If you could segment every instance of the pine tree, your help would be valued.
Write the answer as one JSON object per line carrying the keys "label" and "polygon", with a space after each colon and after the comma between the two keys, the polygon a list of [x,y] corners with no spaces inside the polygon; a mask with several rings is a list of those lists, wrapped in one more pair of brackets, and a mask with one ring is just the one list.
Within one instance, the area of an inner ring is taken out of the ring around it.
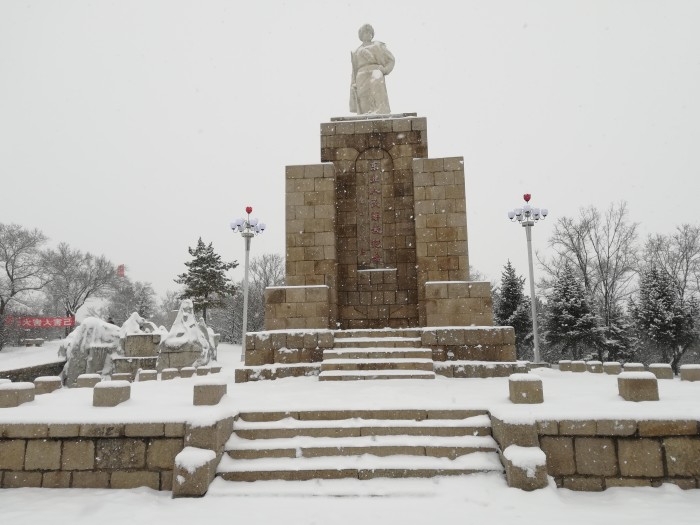
{"label": "pine tree", "polygon": [[497,324],[503,326],[513,326],[515,333],[516,352],[519,359],[523,359],[532,347],[532,323],[530,311],[531,306],[529,298],[523,294],[524,278],[517,275],[510,261],[508,261],[501,275],[501,283],[496,296],[496,302],[494,310],[494,316]]}
{"label": "pine tree", "polygon": [[685,352],[698,338],[694,320],[699,307],[693,300],[684,302],[679,296],[677,284],[669,274],[659,271],[654,265],[643,270],[640,281],[637,301],[632,301],[630,305],[631,314],[640,342],[666,362],[670,363],[677,373],[680,360]]}
{"label": "pine tree", "polygon": [[577,278],[571,265],[567,263],[555,281],[552,294],[549,300],[548,314],[545,320],[546,340],[550,345],[559,346],[563,355],[570,350],[574,359],[580,359],[584,348],[594,348],[600,343],[600,334],[598,328],[598,321],[590,306],[581,283]]}
{"label": "pine tree", "polygon": [[181,299],[193,299],[195,311],[201,311],[206,322],[207,309],[223,305],[223,298],[235,294],[235,287],[229,279],[225,276],[225,272],[237,266],[236,262],[228,263],[222,262],[220,256],[214,252],[212,243],[205,245],[200,236],[196,248],[187,248],[192,260],[185,263],[188,269],[186,273],[180,274],[174,282],[185,285],[185,289],[180,296]]}

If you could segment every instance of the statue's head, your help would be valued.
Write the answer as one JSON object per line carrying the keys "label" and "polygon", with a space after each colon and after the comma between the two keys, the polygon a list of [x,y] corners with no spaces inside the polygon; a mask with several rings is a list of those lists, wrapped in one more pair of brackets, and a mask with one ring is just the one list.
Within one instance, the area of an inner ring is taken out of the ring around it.
{"label": "statue's head", "polygon": [[363,24],[358,31],[359,39],[364,43],[371,42],[374,36],[374,31],[373,27],[369,24]]}

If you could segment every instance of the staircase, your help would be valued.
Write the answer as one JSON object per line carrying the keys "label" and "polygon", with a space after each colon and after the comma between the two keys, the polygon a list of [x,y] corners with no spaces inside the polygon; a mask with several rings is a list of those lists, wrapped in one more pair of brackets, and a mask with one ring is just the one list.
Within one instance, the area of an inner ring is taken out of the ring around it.
{"label": "staircase", "polygon": [[397,478],[471,474],[477,472],[503,471],[496,443],[491,436],[491,423],[486,411],[446,410],[342,410],[338,411],[241,413],[234,425],[234,431],[226,445],[217,475],[228,481],[336,479],[343,478],[368,479],[382,477]]}
{"label": "staircase", "polygon": [[420,332],[413,330],[347,330],[335,332],[333,349],[324,351],[319,380],[326,381],[376,379],[434,379],[432,351],[421,347]]}

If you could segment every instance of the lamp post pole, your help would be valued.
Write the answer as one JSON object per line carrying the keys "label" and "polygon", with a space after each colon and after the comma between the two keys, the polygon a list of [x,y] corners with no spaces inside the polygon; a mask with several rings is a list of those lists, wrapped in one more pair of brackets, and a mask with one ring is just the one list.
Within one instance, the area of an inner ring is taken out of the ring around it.
{"label": "lamp post pole", "polygon": [[526,203],[522,208],[517,208],[508,212],[508,216],[511,221],[517,221],[525,228],[526,234],[529,269],[529,275],[531,299],[531,310],[533,333],[534,355],[534,359],[536,363],[540,363],[541,359],[539,343],[535,289],[534,278],[534,273],[532,251],[532,228],[538,220],[543,220],[547,217],[548,213],[547,209],[532,208],[529,203],[531,197],[530,193],[523,196]]}
{"label": "lamp post pole", "polygon": [[250,205],[245,208],[246,214],[246,219],[239,218],[232,222],[230,226],[233,231],[238,231],[244,239],[245,249],[244,283],[243,282],[244,296],[242,318],[242,345],[244,351],[245,349],[245,339],[247,332],[247,321],[249,278],[249,258],[251,241],[254,236],[263,232],[266,228],[265,223],[259,223],[257,218],[250,218],[253,209]]}

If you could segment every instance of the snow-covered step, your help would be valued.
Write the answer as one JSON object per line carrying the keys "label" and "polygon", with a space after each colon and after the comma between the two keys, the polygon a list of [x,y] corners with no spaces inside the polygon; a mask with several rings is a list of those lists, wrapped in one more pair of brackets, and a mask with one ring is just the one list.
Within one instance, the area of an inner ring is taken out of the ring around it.
{"label": "snow-covered step", "polygon": [[421,345],[421,337],[357,337],[347,338],[343,337],[334,339],[334,348],[419,348]]}
{"label": "snow-covered step", "polygon": [[455,436],[487,436],[491,434],[490,418],[485,414],[462,419],[428,419],[424,420],[376,419],[367,419],[357,418],[337,420],[300,420],[293,418],[287,418],[276,421],[260,421],[252,422],[238,419],[234,424],[234,432],[236,436],[246,439],[260,439],[291,438],[297,436],[330,437],[338,438],[349,437],[392,435]]}
{"label": "snow-covered step", "polygon": [[394,337],[421,338],[421,330],[409,329],[398,329],[361,329],[339,330],[334,332],[334,338],[372,338],[377,339],[381,338]]}
{"label": "snow-covered step", "polygon": [[229,456],[235,459],[254,459],[268,457],[307,457],[357,455],[368,454],[378,456],[401,455],[413,455],[455,458],[459,456],[476,452],[497,451],[497,444],[491,436],[448,436],[385,435],[336,438],[300,436],[289,438],[263,439],[245,439],[233,434],[226,444],[226,450]]}
{"label": "snow-covered step", "polygon": [[233,459],[227,455],[223,456],[216,473],[228,481],[250,481],[275,479],[294,480],[347,478],[369,479],[377,477],[430,477],[442,475],[457,475],[491,471],[502,472],[503,468],[496,452],[476,452],[451,459],[443,457],[404,455],[396,455],[381,457],[367,454],[354,456],[324,456],[304,458],[283,458]]}
{"label": "snow-covered step", "polygon": [[353,359],[324,359],[321,369],[322,372],[335,370],[370,371],[377,371],[402,370],[400,371],[414,370],[433,371],[433,360],[424,358],[422,359],[400,359],[378,358],[368,358],[363,360]]}
{"label": "snow-covered step", "polygon": [[490,427],[490,422],[487,411],[482,409],[398,409],[333,409],[327,410],[273,411],[241,412],[239,416],[237,427],[249,422],[273,422],[288,419],[322,421],[332,421],[349,419],[380,420],[442,420],[446,419],[461,420],[478,416],[485,416],[478,420],[469,420],[473,424],[479,423]]}
{"label": "snow-covered step", "polygon": [[432,359],[432,350],[424,348],[407,348],[403,347],[395,348],[358,348],[348,347],[329,350],[324,350],[323,355],[323,359],[374,359],[385,358]]}
{"label": "snow-covered step", "polygon": [[421,370],[346,370],[326,370],[319,373],[319,380],[324,381],[365,380],[404,379],[435,379],[435,374],[433,371]]}

